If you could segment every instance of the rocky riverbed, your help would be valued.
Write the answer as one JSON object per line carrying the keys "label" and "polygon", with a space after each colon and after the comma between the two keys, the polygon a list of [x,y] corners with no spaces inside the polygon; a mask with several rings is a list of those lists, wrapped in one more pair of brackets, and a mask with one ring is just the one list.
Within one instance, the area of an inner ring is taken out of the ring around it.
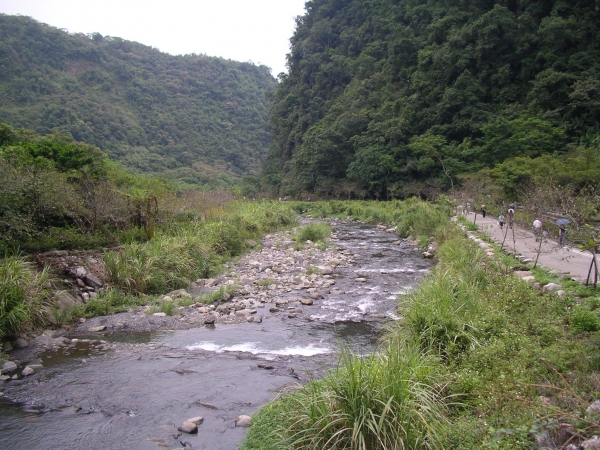
{"label": "rocky riverbed", "polygon": [[[190,306],[176,308],[174,315],[150,314],[148,308],[84,321],[69,331],[47,331],[11,353],[15,365],[2,371],[7,380],[0,388],[6,401],[0,408],[0,447],[10,444],[10,448],[129,448],[191,448],[235,448],[243,437],[240,416],[248,415],[279,392],[306,381],[335,364],[340,342],[354,347],[356,351],[372,351],[380,327],[387,320],[395,320],[395,298],[408,292],[431,266],[412,242],[399,240],[392,230],[344,220],[332,220],[333,232],[328,248],[322,249],[309,242],[302,250],[294,251],[291,230],[265,236],[260,249],[230,264],[221,276],[208,280],[198,280],[187,290],[174,291],[163,296],[162,302],[174,302],[179,296],[189,299]],[[197,436],[181,439],[182,421],[203,417]],[[199,296],[219,289],[230,293],[210,305],[194,302]],[[57,440],[54,447],[41,438],[43,434]],[[36,429],[43,425],[44,433]]]}

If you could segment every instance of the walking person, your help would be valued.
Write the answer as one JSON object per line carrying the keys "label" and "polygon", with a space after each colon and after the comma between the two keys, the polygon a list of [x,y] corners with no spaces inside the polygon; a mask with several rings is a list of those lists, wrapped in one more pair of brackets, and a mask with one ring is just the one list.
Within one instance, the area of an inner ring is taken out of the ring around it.
{"label": "walking person", "polygon": [[542,230],[542,222],[538,219],[536,218],[533,223],[533,230],[535,237],[536,242],[543,239]]}
{"label": "walking person", "polygon": [[505,222],[505,216],[502,214],[500,214],[500,216],[498,218],[499,225],[502,230]]}
{"label": "walking person", "polygon": [[561,225],[559,229],[559,246],[562,247],[566,245],[566,236],[567,232],[566,229],[566,225]]}
{"label": "walking person", "polygon": [[[514,216],[514,212],[515,212],[514,208],[509,208],[508,211],[509,224],[509,228],[513,229]],[[514,204],[511,204],[511,206],[514,206]]]}
{"label": "walking person", "polygon": [[486,211],[486,207],[483,203],[481,206],[481,212],[484,219],[486,217],[487,209]]}

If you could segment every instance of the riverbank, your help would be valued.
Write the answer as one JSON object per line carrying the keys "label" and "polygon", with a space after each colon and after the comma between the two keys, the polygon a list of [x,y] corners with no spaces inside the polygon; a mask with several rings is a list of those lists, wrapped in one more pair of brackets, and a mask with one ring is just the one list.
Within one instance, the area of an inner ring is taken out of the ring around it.
{"label": "riverbank", "polygon": [[[321,375],[326,368],[336,364],[340,340],[367,353],[372,349],[381,328],[395,318],[395,296],[411,288],[430,268],[431,262],[424,258],[413,242],[399,238],[391,227],[378,227],[353,220],[330,220],[333,231],[327,248],[317,242],[296,250],[295,230],[270,233],[260,245],[260,251],[250,253],[231,263],[212,288],[217,289],[232,280],[246,279],[230,299],[219,305],[232,305],[253,299],[265,306],[231,311],[214,325],[202,325],[185,330],[136,333],[97,331],[70,337],[55,350],[50,348],[39,357],[43,366],[33,374],[3,385],[4,397],[24,404],[0,406],[0,444],[23,449],[46,448],[39,445],[48,437],[65,448],[119,448],[153,449],[180,445],[179,440],[190,442],[194,447],[229,450],[242,443],[245,428],[235,427],[238,416],[254,413],[260,405]],[[197,435],[177,435],[182,420],[200,415],[205,418]],[[250,310],[250,317],[262,317],[262,321],[224,322],[239,319],[237,312]],[[312,299],[313,305],[302,305],[301,299]],[[79,325],[84,332],[91,319]],[[186,316],[165,316],[180,320]],[[159,321],[166,317],[150,316]],[[334,269],[327,274],[327,265]],[[33,419],[35,426],[27,426]]]}

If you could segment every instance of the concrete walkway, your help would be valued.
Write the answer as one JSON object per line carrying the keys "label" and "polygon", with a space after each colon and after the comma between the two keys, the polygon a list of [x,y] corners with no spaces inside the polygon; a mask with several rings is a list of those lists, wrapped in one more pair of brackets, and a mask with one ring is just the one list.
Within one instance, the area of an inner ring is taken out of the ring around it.
{"label": "concrete walkway", "polygon": [[[521,256],[528,260],[535,261],[540,245],[535,239],[532,231],[514,226],[511,230],[506,223],[503,230],[499,227],[497,218],[487,215],[484,219],[481,214],[470,213],[464,217],[478,226],[480,230],[489,236],[500,246],[504,240],[504,250]],[[569,244],[567,234],[567,246],[561,248],[558,244],[558,239],[548,239],[542,244],[537,265],[547,269],[559,271],[564,274],[570,274],[572,278],[581,282],[586,282],[592,258],[591,252],[583,252]],[[590,281],[593,281],[593,275]]]}

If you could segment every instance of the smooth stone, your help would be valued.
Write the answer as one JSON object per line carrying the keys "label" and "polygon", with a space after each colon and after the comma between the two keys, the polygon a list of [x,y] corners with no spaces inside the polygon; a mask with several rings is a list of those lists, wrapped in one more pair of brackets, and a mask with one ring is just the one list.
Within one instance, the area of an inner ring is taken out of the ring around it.
{"label": "smooth stone", "polygon": [[29,342],[26,340],[22,338],[19,338],[14,341],[14,346],[17,348],[24,348],[29,346]]}
{"label": "smooth stone", "polygon": [[99,288],[103,286],[103,282],[93,275],[88,273],[84,276],[83,281],[89,286],[90,286],[94,288]]}
{"label": "smooth stone", "polygon": [[239,415],[235,422],[235,426],[238,427],[248,427],[250,426],[252,422],[252,418],[250,416],[246,415]]}
{"label": "smooth stone", "polygon": [[216,319],[217,318],[213,315],[208,315],[204,320],[204,324],[206,324],[210,325],[215,323]]}
{"label": "smooth stone", "polygon": [[189,434],[194,434],[198,432],[198,427],[196,423],[188,421],[184,421],[182,425],[183,426],[178,427],[178,430]]}
{"label": "smooth stone", "polygon": [[164,312],[157,312],[152,314],[154,315],[152,316],[161,317],[166,317],[167,314]]}
{"label": "smooth stone", "polygon": [[35,371],[35,370],[29,366],[27,366],[22,370],[21,374],[23,377],[31,375],[36,372]]}
{"label": "smooth stone", "polygon": [[198,425],[202,423],[204,420],[205,419],[201,416],[197,416],[186,420],[186,422],[191,422]]}
{"label": "smooth stone", "polygon": [[360,277],[358,278],[356,278],[355,281],[360,282],[365,282],[367,281],[366,278]]}
{"label": "smooth stone", "polygon": [[563,287],[559,284],[555,283],[548,283],[541,289],[545,292],[551,292],[559,289]]}
{"label": "smooth stone", "polygon": [[307,299],[301,299],[300,302],[303,305],[309,306],[314,304],[313,300],[309,298],[305,298]]}
{"label": "smooth stone", "polygon": [[16,369],[17,369],[17,364],[16,364],[12,361],[4,361],[0,370],[0,374],[4,374],[4,373],[12,371]]}
{"label": "smooth stone", "polygon": [[93,332],[98,332],[106,330],[106,326],[104,325],[100,325],[102,326],[97,326],[88,328],[88,331]]}

